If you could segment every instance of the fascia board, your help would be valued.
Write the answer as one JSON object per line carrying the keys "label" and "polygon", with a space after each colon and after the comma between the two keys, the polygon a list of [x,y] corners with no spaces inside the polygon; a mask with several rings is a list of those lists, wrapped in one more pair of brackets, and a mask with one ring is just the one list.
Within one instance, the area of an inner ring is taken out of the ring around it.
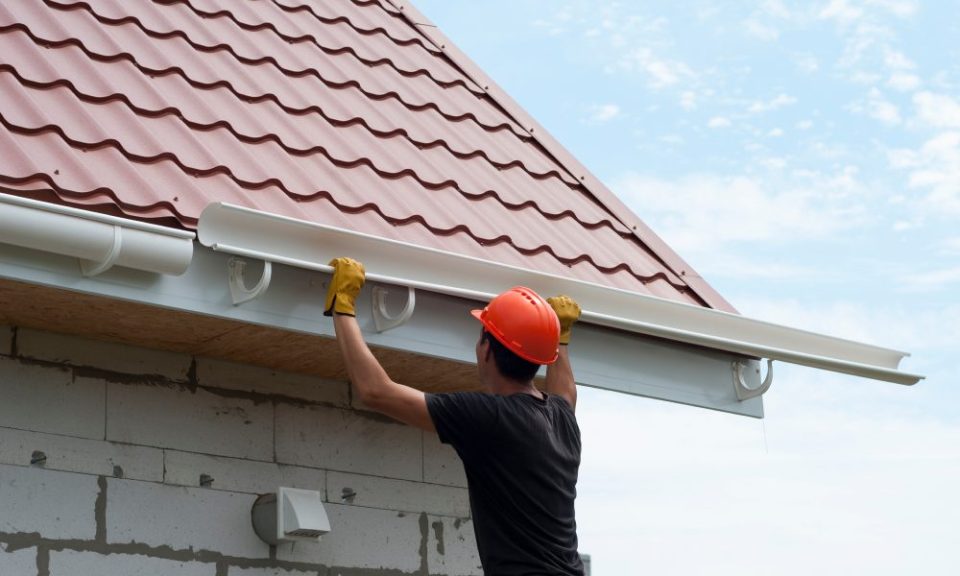
{"label": "fascia board", "polygon": [[[274,265],[270,287],[256,299],[234,306],[229,291],[230,261],[237,256],[197,246],[188,270],[180,276],[146,274],[135,270],[115,267],[96,277],[80,277],[73,258],[0,243],[0,278],[180,311],[330,338],[335,337],[332,319],[323,316],[324,293],[329,274],[301,267]],[[744,378],[746,386],[752,389],[759,387],[759,363],[737,355],[588,324],[579,326],[570,353],[577,384],[757,418],[763,417],[763,404],[760,396],[739,400],[734,385],[734,363],[745,362]],[[407,291],[369,278],[360,295],[357,318],[366,341],[372,346],[469,364],[475,363],[475,345],[481,327],[469,312],[478,302],[429,291],[417,291],[415,314],[401,326],[382,332],[377,330],[372,313],[375,287],[388,289],[387,305],[391,311],[400,308]],[[251,266],[250,277],[256,274],[256,266]],[[465,389],[477,383],[464,382]]]}
{"label": "fascia board", "polygon": [[370,280],[451,295],[483,303],[513,285],[524,285],[544,294],[570,294],[583,308],[582,322],[753,357],[761,357],[902,384],[914,384],[923,377],[899,371],[897,366],[907,353],[878,346],[792,328],[713,309],[709,309],[439,250],[223,203],[213,203],[204,210],[199,221],[198,238],[202,244],[220,251],[312,270],[330,272],[329,260],[338,256],[351,256],[364,262]]}

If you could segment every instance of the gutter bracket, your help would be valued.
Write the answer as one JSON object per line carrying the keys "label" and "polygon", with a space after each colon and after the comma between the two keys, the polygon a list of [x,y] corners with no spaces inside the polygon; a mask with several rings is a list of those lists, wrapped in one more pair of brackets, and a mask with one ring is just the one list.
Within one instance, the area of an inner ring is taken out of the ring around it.
{"label": "gutter bracket", "polygon": [[122,227],[118,225],[113,225],[113,239],[110,251],[104,259],[97,261],[81,260],[80,264],[82,274],[86,277],[92,277],[100,274],[111,268],[117,260],[122,250]]}
{"label": "gutter bracket", "polygon": [[743,372],[745,365],[743,361],[738,360],[732,363],[734,387],[737,397],[741,401],[762,395],[769,389],[772,383],[773,373],[772,367],[773,359],[767,359],[767,374],[762,383],[757,388],[749,388],[744,381]]}
{"label": "gutter bracket", "polygon": [[247,263],[243,260],[239,258],[231,258],[228,262],[229,272],[229,284],[232,300],[234,305],[238,305],[260,297],[267,289],[271,280],[272,270],[272,263],[265,260],[262,274],[256,285],[251,289],[247,288],[244,281],[244,270]]}
{"label": "gutter bracket", "polygon": [[414,312],[416,301],[414,287],[407,287],[407,299],[403,309],[397,316],[392,316],[387,313],[386,306],[387,295],[389,294],[389,290],[379,286],[375,286],[372,291],[373,307],[372,306],[374,320],[377,332],[381,333],[401,325],[408,321]]}

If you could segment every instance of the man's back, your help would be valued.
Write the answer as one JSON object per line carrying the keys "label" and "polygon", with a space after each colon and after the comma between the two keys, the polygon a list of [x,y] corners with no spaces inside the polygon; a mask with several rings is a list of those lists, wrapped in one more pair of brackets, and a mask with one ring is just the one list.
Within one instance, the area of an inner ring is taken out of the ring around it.
{"label": "man's back", "polygon": [[469,485],[472,511],[480,556],[486,575],[525,575],[534,574],[583,575],[583,569],[578,555],[574,504],[581,446],[580,434],[573,411],[567,401],[557,396],[546,395],[542,400],[528,394],[501,395],[477,393],[427,395],[427,406],[441,441],[453,445],[463,461]]}

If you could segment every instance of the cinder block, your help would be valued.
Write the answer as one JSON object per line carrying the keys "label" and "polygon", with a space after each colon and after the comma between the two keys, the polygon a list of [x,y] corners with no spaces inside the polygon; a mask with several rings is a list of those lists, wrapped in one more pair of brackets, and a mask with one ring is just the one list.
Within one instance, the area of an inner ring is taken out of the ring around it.
{"label": "cinder block", "polygon": [[349,405],[349,384],[303,375],[275,371],[265,368],[234,363],[208,358],[197,358],[197,381],[202,386],[231,389],[264,394],[275,394],[307,401],[343,406]]}
{"label": "cinder block", "polygon": [[[410,574],[421,567],[420,547],[426,528],[426,515],[407,513],[333,504],[327,504],[326,508],[331,524],[331,532],[324,536],[318,544],[307,543],[285,544],[277,547],[277,559],[310,563],[340,568],[357,568],[391,570]],[[330,575],[339,573],[331,569]]]}
{"label": "cinder block", "polygon": [[327,495],[333,501],[358,506],[403,511],[414,513],[424,512],[432,514],[465,518],[470,516],[469,496],[467,490],[463,488],[444,486],[331,471],[327,475]]}
{"label": "cinder block", "polygon": [[107,487],[106,531],[107,542],[112,544],[139,543],[154,547],[167,546],[174,550],[214,551],[227,556],[249,558],[267,558],[269,551],[268,545],[257,537],[253,530],[250,511],[257,496],[232,492],[182,487],[128,480],[109,479]]}
{"label": "cinder block", "polygon": [[433,574],[473,576],[481,576],[483,572],[478,553],[473,525],[471,520],[429,516],[430,529],[427,548],[429,573]]}
{"label": "cinder block", "polygon": [[318,572],[314,571],[306,572],[298,570],[289,570],[281,568],[248,568],[228,567],[227,576],[317,576]]}
{"label": "cinder block", "polygon": [[103,555],[93,552],[84,552],[68,550],[50,552],[49,571],[50,576],[62,576],[106,574],[121,574],[125,576],[216,576],[216,564],[191,561],[186,562],[131,554],[115,554]]}
{"label": "cinder block", "polygon": [[202,389],[191,391],[174,386],[126,384],[108,382],[107,395],[107,440],[268,461],[273,459],[273,404],[263,402],[258,404],[251,400],[221,396]]}
{"label": "cinder block", "polygon": [[278,404],[276,424],[276,457],[278,462],[419,481],[422,476],[421,432],[417,429],[366,415],[350,410],[317,406],[298,406]]}
{"label": "cinder block", "polygon": [[159,481],[163,479],[163,454],[161,450],[152,448],[55,435],[4,428],[0,428],[0,463],[25,466],[30,465],[34,451],[42,451],[46,457],[43,468],[109,476],[119,475],[125,478]]}
{"label": "cinder block", "polygon": [[104,383],[98,380],[74,377],[70,369],[25,364],[9,357],[0,357],[0,417],[0,426],[81,437],[102,439],[104,435]]}
{"label": "cinder block", "polygon": [[150,349],[24,328],[19,328],[17,336],[17,352],[24,357],[77,366],[91,367],[108,371],[126,374],[157,376],[178,381],[186,381],[192,360],[190,355]]}
{"label": "cinder block", "polygon": [[12,552],[7,552],[4,544],[0,543],[0,573],[4,576],[37,576],[38,572],[37,559],[37,548],[27,548]]}
{"label": "cinder block", "polygon": [[69,539],[92,540],[96,533],[95,508],[99,490],[97,477],[93,476],[35,468],[0,465],[0,532],[13,533],[38,533],[48,539]]}
{"label": "cinder block", "polygon": [[218,457],[167,450],[165,454],[165,483],[187,486],[200,486],[200,475],[210,476],[213,480],[208,488],[255,494],[272,493],[280,486],[317,490],[324,496],[326,471],[322,470],[284,466],[271,463],[231,458]]}
{"label": "cinder block", "polygon": [[467,482],[462,462],[454,449],[448,445],[442,444],[436,434],[424,432],[423,437],[423,454],[424,462],[423,473],[425,482],[467,488]]}
{"label": "cinder block", "polygon": [[0,325],[0,355],[4,355],[8,356],[12,354],[13,328],[9,326]]}

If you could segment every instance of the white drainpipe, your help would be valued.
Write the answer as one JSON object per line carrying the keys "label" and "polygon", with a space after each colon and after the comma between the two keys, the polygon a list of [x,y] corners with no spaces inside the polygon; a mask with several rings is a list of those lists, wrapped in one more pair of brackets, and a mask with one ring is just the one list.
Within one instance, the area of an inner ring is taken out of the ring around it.
{"label": "white drainpipe", "polygon": [[186,271],[192,259],[194,233],[5,194],[0,194],[0,243],[13,245],[78,258],[84,275],[95,276],[115,265],[161,274],[180,275]]}

